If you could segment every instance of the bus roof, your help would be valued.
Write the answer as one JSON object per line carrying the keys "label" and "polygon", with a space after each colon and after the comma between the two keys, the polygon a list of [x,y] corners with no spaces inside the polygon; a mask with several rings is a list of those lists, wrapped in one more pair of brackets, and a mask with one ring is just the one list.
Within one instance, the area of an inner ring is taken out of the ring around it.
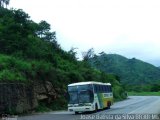
{"label": "bus roof", "polygon": [[81,82],[69,84],[68,86],[73,86],[80,85],[93,84],[108,85],[112,85],[109,83],[105,83],[92,81],[87,81],[89,82]]}

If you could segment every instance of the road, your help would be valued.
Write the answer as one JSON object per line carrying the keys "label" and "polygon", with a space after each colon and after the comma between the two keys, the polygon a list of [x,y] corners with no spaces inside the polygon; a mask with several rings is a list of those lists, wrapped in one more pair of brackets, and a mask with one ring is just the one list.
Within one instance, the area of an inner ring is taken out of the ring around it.
{"label": "road", "polygon": [[134,118],[136,114],[136,119],[147,120],[159,120],[160,108],[160,97],[158,96],[131,96],[126,100],[114,103],[115,104],[111,106],[111,109],[102,110],[96,113],[94,113],[74,115],[74,113],[65,111],[58,112],[51,112],[47,113],[39,114],[28,116],[18,117],[18,120],[79,120],[86,119],[90,120],[99,119],[107,119],[109,120],[114,119],[118,119],[122,120],[127,119],[132,119],[134,120]]}

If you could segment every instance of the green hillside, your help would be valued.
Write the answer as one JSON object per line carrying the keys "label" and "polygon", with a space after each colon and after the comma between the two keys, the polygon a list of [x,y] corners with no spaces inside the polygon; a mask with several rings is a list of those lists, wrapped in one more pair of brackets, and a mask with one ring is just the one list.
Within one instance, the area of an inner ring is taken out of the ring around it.
{"label": "green hillside", "polygon": [[125,98],[125,90],[121,84],[118,80],[117,76],[110,74],[103,73],[96,69],[91,68],[91,67],[87,62],[83,61],[77,61],[76,56],[75,58],[76,53],[73,48],[69,51],[64,51],[57,42],[56,37],[56,31],[51,31],[50,26],[46,21],[41,21],[40,23],[36,23],[30,19],[29,15],[22,10],[17,10],[13,9],[9,10],[2,7],[0,7],[0,97],[1,95],[0,102],[1,104],[0,109],[0,113],[21,113],[33,110],[41,111],[45,110],[53,110],[66,109],[67,105],[67,99],[65,98],[65,94],[67,90],[67,85],[71,83],[83,81],[94,81],[109,82],[112,84],[114,95],[115,100],[120,100]]}
{"label": "green hillside", "polygon": [[107,73],[111,73],[115,74],[119,76],[121,81],[123,84],[132,85],[132,84],[137,85],[157,84],[160,83],[160,70],[159,68],[154,66],[150,64],[137,59],[136,58],[128,59],[120,55],[114,54],[105,54],[105,53],[99,56],[96,56],[89,61],[92,66]]}

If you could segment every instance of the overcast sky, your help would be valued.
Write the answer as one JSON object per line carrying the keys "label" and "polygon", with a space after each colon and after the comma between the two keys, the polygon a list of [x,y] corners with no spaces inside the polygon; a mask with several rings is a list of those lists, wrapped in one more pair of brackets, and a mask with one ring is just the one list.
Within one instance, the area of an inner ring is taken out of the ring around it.
{"label": "overcast sky", "polygon": [[120,54],[128,58],[132,58],[134,57],[153,64],[160,67],[160,55],[159,51],[160,41],[160,0],[10,0],[10,7],[18,8],[22,9],[29,14],[34,21],[38,22],[41,20],[45,20],[51,24],[53,30],[57,31],[57,40],[63,49],[67,51],[72,47],[78,48],[77,50],[80,55],[82,51],[86,51],[91,48],[93,48],[97,54],[103,51],[107,53],[113,53]]}

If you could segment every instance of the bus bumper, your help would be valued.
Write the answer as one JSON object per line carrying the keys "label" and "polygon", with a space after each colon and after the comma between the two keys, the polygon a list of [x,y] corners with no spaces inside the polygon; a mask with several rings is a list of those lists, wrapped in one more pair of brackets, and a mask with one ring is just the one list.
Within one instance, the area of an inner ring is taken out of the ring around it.
{"label": "bus bumper", "polygon": [[68,107],[68,111],[73,112],[83,112],[90,111],[94,111],[94,106],[79,106],[75,107]]}

